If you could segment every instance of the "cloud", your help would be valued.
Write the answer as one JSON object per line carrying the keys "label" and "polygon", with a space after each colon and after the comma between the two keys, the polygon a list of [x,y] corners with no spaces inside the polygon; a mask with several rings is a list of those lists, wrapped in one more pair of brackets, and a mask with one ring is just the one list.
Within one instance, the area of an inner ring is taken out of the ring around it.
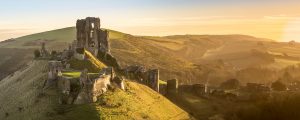
{"label": "cloud", "polygon": [[12,38],[19,37],[25,35],[27,35],[33,33],[34,30],[30,29],[23,28],[19,28],[13,29],[8,28],[4,29],[0,29],[0,41],[1,41]]}
{"label": "cloud", "polygon": [[281,15],[274,15],[270,16],[265,16],[262,18],[266,19],[279,20],[283,20],[294,19],[298,18],[295,16]]}
{"label": "cloud", "polygon": [[4,29],[0,29],[0,34],[3,33],[17,32],[22,31],[31,31],[32,29],[21,28],[11,29],[8,28]]}

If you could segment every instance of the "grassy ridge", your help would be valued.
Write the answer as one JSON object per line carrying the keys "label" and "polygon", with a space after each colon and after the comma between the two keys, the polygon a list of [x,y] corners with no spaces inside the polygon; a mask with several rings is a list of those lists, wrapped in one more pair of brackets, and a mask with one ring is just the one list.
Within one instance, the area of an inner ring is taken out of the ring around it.
{"label": "grassy ridge", "polygon": [[61,118],[76,120],[88,119],[89,120],[123,120],[138,119],[136,120],[145,119],[158,120],[162,120],[175,119],[173,120],[182,119],[190,119],[190,116],[184,111],[172,103],[164,97],[152,90],[146,86],[132,82],[126,81],[126,92],[119,89],[115,89],[114,91],[109,91],[100,97],[98,102],[92,104],[86,105],[78,105],[74,106],[65,111],[69,111],[63,114],[65,115],[58,117]]}

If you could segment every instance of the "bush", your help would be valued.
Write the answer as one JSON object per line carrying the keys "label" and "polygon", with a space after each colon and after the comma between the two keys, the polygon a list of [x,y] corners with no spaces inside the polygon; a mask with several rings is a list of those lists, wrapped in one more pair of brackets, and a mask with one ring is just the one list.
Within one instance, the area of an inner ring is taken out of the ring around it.
{"label": "bush", "polygon": [[225,89],[237,89],[239,87],[240,83],[237,79],[230,79],[224,82],[220,85],[220,88]]}
{"label": "bush", "polygon": [[34,57],[37,58],[41,56],[41,54],[39,50],[34,50]]}
{"label": "bush", "polygon": [[287,89],[286,85],[279,81],[275,81],[277,82],[272,83],[271,88],[276,91],[285,91]]}
{"label": "bush", "polygon": [[57,51],[53,50],[52,52],[51,50],[51,55],[54,56],[57,54]]}

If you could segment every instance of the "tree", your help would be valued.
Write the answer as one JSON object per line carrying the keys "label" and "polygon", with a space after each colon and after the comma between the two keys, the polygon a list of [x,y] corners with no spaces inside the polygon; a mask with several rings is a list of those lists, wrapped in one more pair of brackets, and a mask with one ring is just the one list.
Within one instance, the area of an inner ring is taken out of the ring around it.
{"label": "tree", "polygon": [[222,83],[221,82],[220,88],[225,89],[236,89],[240,86],[240,82],[236,79],[230,79],[226,81]]}
{"label": "tree", "polygon": [[41,56],[41,54],[39,50],[34,50],[34,54],[35,58],[37,58]]}
{"label": "tree", "polygon": [[271,86],[272,90],[279,91],[285,91],[287,89],[286,85],[281,82],[279,80],[275,82],[273,82]]}

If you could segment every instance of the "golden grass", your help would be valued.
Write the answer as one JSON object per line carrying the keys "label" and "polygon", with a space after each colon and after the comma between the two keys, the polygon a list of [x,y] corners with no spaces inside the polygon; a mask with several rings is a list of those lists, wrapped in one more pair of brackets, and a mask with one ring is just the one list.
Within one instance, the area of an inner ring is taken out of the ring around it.
{"label": "golden grass", "polygon": [[[81,74],[81,72],[77,71],[69,71],[67,72],[62,72],[62,75],[68,77],[75,78],[79,78]],[[100,73],[98,73],[87,73],[90,75],[96,75]]]}
{"label": "golden grass", "polygon": [[89,51],[85,50],[84,51],[85,55],[88,57],[90,62],[94,65],[100,70],[107,67],[105,64],[100,61],[95,57],[94,58],[94,54],[93,56]]}
{"label": "golden grass", "polygon": [[99,102],[95,106],[99,112],[101,119],[107,120],[111,120],[140,119],[145,119],[162,120],[166,120],[170,119],[174,120],[181,119],[189,119],[189,114],[184,111],[171,102],[163,96],[157,93],[151,89],[146,86],[133,82],[126,81],[127,90],[123,91],[118,89],[114,91],[115,92],[110,91],[101,96]]}

